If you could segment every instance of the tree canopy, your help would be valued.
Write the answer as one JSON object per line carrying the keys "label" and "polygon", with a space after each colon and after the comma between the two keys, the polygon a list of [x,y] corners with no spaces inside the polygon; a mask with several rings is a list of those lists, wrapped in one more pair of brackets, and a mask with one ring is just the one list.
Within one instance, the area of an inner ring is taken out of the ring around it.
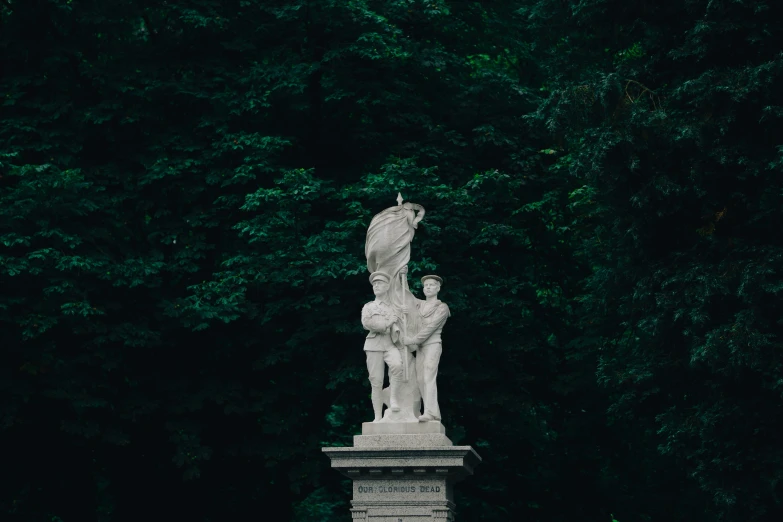
{"label": "tree canopy", "polygon": [[349,488],[319,451],[322,445],[347,445],[371,414],[359,311],[370,296],[363,245],[371,215],[394,204],[397,192],[428,209],[412,245],[411,288],[421,296],[420,275],[437,272],[453,317],[446,325],[438,382],[446,434],[456,443],[473,445],[484,459],[475,476],[457,487],[460,520],[763,522],[781,520],[783,360],[780,292],[783,288],[783,142],[781,24],[783,5],[767,0],[655,2],[519,0],[472,2],[437,0],[181,0],[2,0],[0,9],[0,323],[0,518],[11,521],[122,522],[157,516],[205,522],[275,514],[280,521],[348,521]]}

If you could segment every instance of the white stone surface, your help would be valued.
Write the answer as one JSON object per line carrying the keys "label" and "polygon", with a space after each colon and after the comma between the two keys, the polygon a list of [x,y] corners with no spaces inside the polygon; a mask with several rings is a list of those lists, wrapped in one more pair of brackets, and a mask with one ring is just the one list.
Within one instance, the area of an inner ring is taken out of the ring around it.
{"label": "white stone surface", "polygon": [[[472,473],[474,468],[481,460],[474,450],[467,446],[442,446],[425,448],[370,448],[354,447],[322,448],[331,460],[331,466],[353,480],[352,519],[368,522],[397,522],[401,519],[405,522],[436,520],[446,521],[453,520],[456,507],[454,501],[454,484]],[[370,438],[379,436],[357,436]]]}
{"label": "white stone surface", "polygon": [[[413,335],[419,331],[420,322],[419,313],[404,313],[403,310],[414,310],[415,297],[409,290],[407,280],[407,264],[410,259],[411,243],[419,223],[424,215],[424,208],[414,203],[403,203],[402,196],[398,193],[398,205],[386,209],[374,216],[368,228],[365,245],[365,252],[370,279],[376,299],[362,308],[362,325],[368,332],[364,347],[371,386],[371,399],[373,410],[373,422],[389,422],[412,421],[418,417],[418,412],[414,411],[421,400],[415,372],[415,360],[403,341],[404,337]],[[385,401],[389,408],[383,414],[383,363],[389,368],[390,392]]]}
{"label": "white stone surface", "polygon": [[452,441],[442,433],[421,433],[419,434],[388,434],[358,435],[354,436],[354,447],[371,448],[426,448],[444,446],[453,446]]}
{"label": "white stone surface", "polygon": [[[402,196],[398,193],[397,206],[388,208],[373,217],[367,231],[365,250],[370,279],[376,299],[362,307],[362,325],[368,332],[364,347],[371,386],[371,400],[373,408],[373,423],[424,422],[439,421],[441,417],[438,401],[436,378],[442,350],[441,330],[450,314],[448,306],[437,298],[443,281],[437,275],[427,275],[422,278],[425,300],[417,299],[409,290],[407,276],[413,238],[425,211],[421,205],[403,202]],[[382,371],[385,363],[391,386],[382,390]]]}
{"label": "white stone surface", "polygon": [[403,342],[409,350],[416,351],[416,359],[415,363],[419,396],[423,399],[424,414],[417,419],[424,422],[441,419],[436,382],[440,358],[442,354],[442,330],[450,314],[449,307],[437,298],[443,280],[437,275],[427,275],[421,279],[426,300],[415,299],[415,308],[418,315],[419,331],[414,336],[406,335]]}
{"label": "white stone surface", "polygon": [[362,423],[362,435],[385,434],[421,434],[436,433],[445,434],[445,427],[438,421],[423,422],[413,421],[411,422],[380,422],[382,423],[368,422]]}
{"label": "white stone surface", "polygon": [[407,353],[409,370],[409,378],[408,382],[402,381],[398,383],[397,400],[400,410],[394,413],[390,407],[390,387],[387,387],[382,390],[382,396],[383,404],[387,407],[384,412],[380,423],[418,422],[418,418],[421,414],[421,399],[418,382],[416,360],[412,353],[408,349]]}
{"label": "white stone surface", "polygon": [[385,470],[400,469],[412,471],[416,476],[424,476],[428,474],[445,474],[453,478],[466,476],[472,474],[474,466],[480,463],[481,459],[471,446],[441,446],[426,448],[376,448],[334,447],[322,448],[323,452],[329,456],[332,462],[332,466],[350,477],[358,476],[368,472],[372,475],[374,471],[381,473]]}
{"label": "white stone surface", "polygon": [[[374,417],[372,422],[362,423],[362,434],[354,436],[354,447],[321,448],[331,461],[331,466],[353,480],[352,520],[364,522],[421,522],[432,520],[447,522],[454,520],[454,484],[471,474],[482,458],[469,446],[453,446],[440,419],[436,380],[442,345],[441,332],[450,312],[447,305],[438,300],[442,279],[433,275],[422,278],[426,300],[417,299],[408,288],[407,274],[411,251],[410,244],[425,211],[421,205],[406,203],[398,194],[398,205],[385,210],[373,217],[367,232],[365,251],[370,278],[376,300],[363,308],[362,324],[369,333],[364,341]],[[390,387],[383,389],[383,369],[388,369]]]}

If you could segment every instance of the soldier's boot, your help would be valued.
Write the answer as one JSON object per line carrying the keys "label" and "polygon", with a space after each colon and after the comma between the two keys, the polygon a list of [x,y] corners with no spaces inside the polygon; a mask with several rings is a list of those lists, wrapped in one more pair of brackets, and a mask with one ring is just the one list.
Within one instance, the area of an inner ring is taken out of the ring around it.
{"label": "soldier's boot", "polygon": [[390,408],[392,412],[400,412],[399,401],[399,394],[402,383],[399,380],[395,379],[390,381]]}
{"label": "soldier's boot", "polygon": [[374,413],[374,418],[373,422],[378,422],[382,419],[383,397],[381,387],[377,387],[373,386],[371,389],[371,399],[373,407]]}

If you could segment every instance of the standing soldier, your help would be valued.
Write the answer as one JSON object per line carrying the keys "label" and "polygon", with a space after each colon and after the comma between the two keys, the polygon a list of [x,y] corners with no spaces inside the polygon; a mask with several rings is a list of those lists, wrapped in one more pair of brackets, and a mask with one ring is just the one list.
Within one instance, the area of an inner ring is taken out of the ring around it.
{"label": "standing soldier", "polygon": [[389,302],[390,276],[383,272],[377,271],[370,274],[370,279],[376,299],[364,305],[362,312],[362,326],[369,331],[365,341],[364,348],[371,387],[371,397],[374,413],[374,422],[379,422],[382,418],[383,399],[382,390],[384,379],[384,363],[389,366],[390,389],[390,410],[397,413],[400,409],[398,400],[403,371],[400,351],[395,343],[401,341],[401,331],[398,318]]}
{"label": "standing soldier", "polygon": [[435,275],[426,275],[421,279],[426,300],[415,299],[422,323],[417,336],[403,339],[406,346],[419,345],[411,348],[417,350],[416,359],[416,369],[417,379],[424,406],[424,414],[418,417],[419,422],[423,422],[441,419],[437,398],[437,389],[436,380],[439,361],[442,351],[441,331],[450,314],[448,306],[437,298],[443,280]]}

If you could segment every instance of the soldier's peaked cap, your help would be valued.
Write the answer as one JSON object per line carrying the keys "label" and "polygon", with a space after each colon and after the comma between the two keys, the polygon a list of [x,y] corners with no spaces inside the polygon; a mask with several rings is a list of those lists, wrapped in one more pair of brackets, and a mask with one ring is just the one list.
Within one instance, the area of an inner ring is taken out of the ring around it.
{"label": "soldier's peaked cap", "polygon": [[378,271],[376,271],[371,274],[369,278],[371,284],[375,282],[377,280],[382,280],[387,283],[389,283],[391,279],[389,275],[384,272]]}
{"label": "soldier's peaked cap", "polygon": [[425,276],[421,278],[422,285],[423,284],[424,284],[426,280],[431,279],[436,281],[440,284],[442,285],[442,280],[439,276],[435,275],[425,275]]}

